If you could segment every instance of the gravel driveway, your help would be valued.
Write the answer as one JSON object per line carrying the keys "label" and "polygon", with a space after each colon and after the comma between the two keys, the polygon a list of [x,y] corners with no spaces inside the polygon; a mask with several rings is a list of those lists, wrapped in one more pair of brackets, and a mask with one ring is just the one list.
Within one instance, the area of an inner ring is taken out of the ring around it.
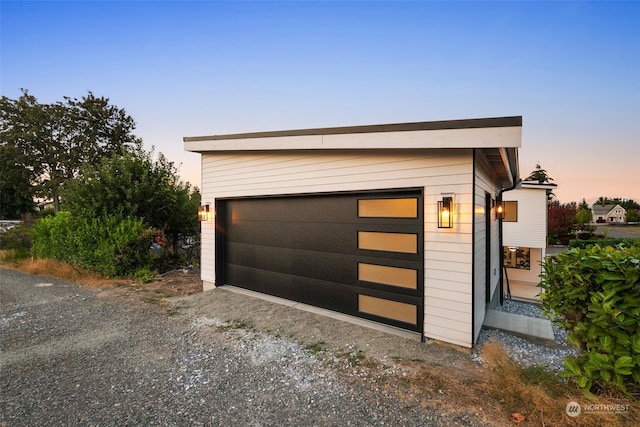
{"label": "gravel driveway", "polygon": [[[371,383],[340,374],[291,339],[238,327],[221,319],[194,314],[190,311],[174,316],[163,307],[53,279],[0,269],[0,426],[91,425],[237,425],[256,426],[279,425],[483,425],[474,414],[447,415],[433,408],[411,405],[383,387],[372,387]],[[438,357],[468,359],[468,355],[438,346]],[[408,347],[416,345],[408,340],[401,341]],[[183,299],[178,304],[189,305]],[[341,329],[353,327],[342,324]]]}

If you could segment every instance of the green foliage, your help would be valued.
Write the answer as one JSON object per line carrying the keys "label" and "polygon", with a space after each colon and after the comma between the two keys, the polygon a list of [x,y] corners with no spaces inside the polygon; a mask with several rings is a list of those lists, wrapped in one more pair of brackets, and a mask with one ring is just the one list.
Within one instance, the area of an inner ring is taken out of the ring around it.
{"label": "green foliage", "polygon": [[543,309],[546,315],[553,318],[558,324],[569,331],[568,340],[583,351],[577,356],[565,359],[566,375],[575,378],[578,385],[586,391],[605,388],[619,390],[626,393],[637,391],[640,378],[640,246],[628,247],[602,247],[595,245],[585,249],[573,248],[557,256],[555,260],[546,260],[543,265],[544,270],[540,286],[545,291],[541,294]]}
{"label": "green foliage", "polygon": [[585,224],[589,224],[591,222],[592,218],[592,211],[589,209],[580,208],[577,212],[575,216],[575,222],[584,226]]}
{"label": "green foliage", "polygon": [[578,207],[579,207],[580,210],[590,210],[590,208],[587,202],[586,203],[586,199],[583,198],[581,202]]}
{"label": "green foliage", "polygon": [[29,234],[30,226],[30,222],[24,222],[0,234],[0,250],[24,250],[28,253],[31,248],[31,239]]}
{"label": "green foliage", "polygon": [[34,204],[32,195],[33,191],[30,182],[30,171],[21,164],[21,158],[25,155],[16,147],[0,140],[0,219],[17,219],[26,213],[32,213],[34,210]]}
{"label": "green foliage", "polygon": [[43,218],[49,216],[54,216],[55,214],[55,209],[51,207],[49,208],[45,208],[45,209],[40,211],[36,214],[39,218]]}
{"label": "green foliage", "polygon": [[313,354],[316,354],[322,352],[326,350],[326,343],[323,341],[314,341],[316,342],[309,343],[304,346],[304,349],[308,351]]}
{"label": "green foliage", "polygon": [[138,270],[133,274],[134,278],[138,283],[145,284],[153,282],[155,278],[156,272],[152,271],[148,268],[143,268]]}
{"label": "green foliage", "polygon": [[610,198],[601,196],[594,204],[607,205],[614,205],[618,204],[626,210],[632,210],[630,209],[640,210],[640,204],[632,199],[617,198]]}
{"label": "green foliage", "polygon": [[4,261],[11,262],[19,261],[28,258],[31,254],[31,240],[29,232],[31,225],[31,221],[29,217],[20,224],[0,234],[0,248],[3,252],[2,256]]}
{"label": "green foliage", "polygon": [[537,163],[534,171],[532,171],[528,177],[525,179],[528,181],[537,181],[541,184],[546,183],[548,183],[553,180],[548,174],[546,170],[542,169],[542,168],[539,163]]}
{"label": "green foliage", "polygon": [[175,245],[180,235],[190,235],[197,234],[199,227],[197,212],[200,202],[200,195],[197,189],[179,181],[177,168],[160,153],[157,160],[152,160],[153,152],[147,153],[141,150],[136,150],[105,157],[99,165],[87,164],[77,178],[69,182],[67,188],[63,193],[64,207],[76,216],[91,217],[121,213],[126,216],[140,218],[149,226],[162,231],[168,238],[170,247]]}
{"label": "green foliage", "polygon": [[626,210],[626,218],[625,218],[627,222],[640,222],[640,211],[637,209],[630,209]]}
{"label": "green foliage", "polygon": [[571,240],[569,244],[570,248],[579,248],[583,249],[597,245],[602,247],[609,246],[615,247],[621,245],[626,246],[624,247],[640,246],[640,238],[600,238],[602,239],[579,240]]}
{"label": "green foliage", "polygon": [[124,276],[130,275],[140,269],[149,268],[152,261],[149,251],[151,240],[151,233],[142,220],[117,214],[98,217],[83,217],[74,215],[70,212],[60,212],[54,217],[43,218],[34,223],[31,233],[33,241],[33,253],[35,257],[56,259],[75,265],[97,271],[109,277]]}
{"label": "green foliage", "polygon": [[100,158],[114,152],[139,147],[142,143],[131,133],[135,127],[135,121],[123,110],[109,104],[109,98],[96,97],[90,92],[79,100],[74,98],[64,97],[64,100],[53,104],[42,104],[26,90],[22,90],[22,96],[16,101],[3,96],[0,100],[0,147],[4,147],[2,155],[12,156],[9,163],[0,162],[0,189],[8,182],[14,183],[16,194],[31,200],[35,196],[54,200],[57,206],[60,191],[65,185],[67,181],[77,176],[83,163],[97,163]]}

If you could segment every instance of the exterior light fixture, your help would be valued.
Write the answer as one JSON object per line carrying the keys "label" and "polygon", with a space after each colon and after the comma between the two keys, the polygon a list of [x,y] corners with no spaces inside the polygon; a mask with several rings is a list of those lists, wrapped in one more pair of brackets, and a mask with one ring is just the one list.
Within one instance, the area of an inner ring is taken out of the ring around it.
{"label": "exterior light fixture", "polygon": [[438,201],[438,228],[453,228],[453,197],[444,196],[441,201]]}
{"label": "exterior light fixture", "polygon": [[504,208],[502,204],[500,203],[501,204],[497,204],[495,213],[496,215],[496,219],[502,220],[503,218],[504,220]]}
{"label": "exterior light fixture", "polygon": [[201,221],[209,221],[210,207],[209,203],[204,205],[201,205],[198,211],[198,219]]}

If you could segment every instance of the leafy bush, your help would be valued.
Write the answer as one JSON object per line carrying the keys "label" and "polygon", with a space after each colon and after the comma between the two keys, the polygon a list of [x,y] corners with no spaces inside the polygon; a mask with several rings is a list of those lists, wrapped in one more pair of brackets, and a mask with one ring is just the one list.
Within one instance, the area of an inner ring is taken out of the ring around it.
{"label": "leafy bush", "polygon": [[145,284],[153,282],[155,278],[156,272],[151,270],[147,268],[143,268],[139,270],[137,270],[134,274],[134,279],[138,282],[142,284]]}
{"label": "leafy bush", "polygon": [[45,208],[44,210],[37,212],[37,216],[40,218],[42,218],[55,215],[55,209],[51,207],[49,208]]}
{"label": "leafy bush", "polygon": [[0,250],[2,250],[2,260],[10,262],[19,261],[28,258],[31,254],[31,238],[29,235],[29,227],[23,223],[17,226],[4,233],[0,233]]}
{"label": "leafy bush", "polygon": [[640,380],[640,247],[602,247],[594,245],[586,249],[574,248],[544,262],[541,287],[545,291],[541,294],[544,313],[570,332],[567,339],[582,351],[578,356],[565,359],[566,375],[575,378],[579,386],[587,391],[605,388],[630,393],[637,393]]}
{"label": "leafy bush", "polygon": [[2,250],[2,260],[6,262],[15,262],[26,259],[31,256],[31,249],[32,243],[30,235],[30,231],[33,221],[33,217],[30,215],[24,215],[21,221],[21,223],[5,232],[0,232],[0,250]]}
{"label": "leafy bush", "polygon": [[29,233],[29,226],[24,224],[20,224],[0,234],[0,250],[24,250],[29,251],[31,247],[31,241]]}
{"label": "leafy bush", "polygon": [[201,227],[196,214],[200,205],[200,194],[198,189],[179,181],[178,168],[160,152],[155,161],[153,151],[147,153],[141,150],[104,157],[99,164],[86,163],[80,176],[68,182],[62,194],[63,207],[77,216],[88,217],[119,214],[143,219],[148,226],[162,231],[166,243],[160,246],[166,250],[176,252],[179,235],[196,235]]}
{"label": "leafy bush", "polygon": [[602,247],[609,246],[614,246],[623,245],[627,247],[631,247],[633,246],[640,247],[640,238],[604,238],[602,239],[576,240],[571,240],[568,245],[572,248],[579,248],[583,249],[597,244]]}
{"label": "leafy bush", "polygon": [[97,271],[110,277],[131,275],[140,269],[148,268],[152,262],[149,250],[151,239],[151,231],[146,228],[142,220],[118,215],[89,218],[75,216],[68,212],[60,212],[54,217],[43,218],[35,223],[31,232],[33,243],[33,255],[42,258],[51,258]]}

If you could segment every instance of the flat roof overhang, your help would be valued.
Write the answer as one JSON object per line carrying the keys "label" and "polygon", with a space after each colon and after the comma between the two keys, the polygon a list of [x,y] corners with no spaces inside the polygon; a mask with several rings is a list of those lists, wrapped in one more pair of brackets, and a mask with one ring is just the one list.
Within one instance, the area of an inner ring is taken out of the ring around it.
{"label": "flat roof overhang", "polygon": [[530,188],[534,189],[536,188],[548,190],[552,190],[557,188],[558,186],[557,184],[551,183],[545,182],[547,183],[541,183],[537,181],[522,181],[519,186],[522,188]]}
{"label": "flat roof overhang", "polygon": [[503,189],[512,186],[519,178],[517,150],[521,145],[522,116],[518,116],[504,117],[375,125],[303,129],[203,136],[183,137],[185,151],[203,153],[237,151],[313,150],[412,149],[479,149],[484,152],[502,183]]}

